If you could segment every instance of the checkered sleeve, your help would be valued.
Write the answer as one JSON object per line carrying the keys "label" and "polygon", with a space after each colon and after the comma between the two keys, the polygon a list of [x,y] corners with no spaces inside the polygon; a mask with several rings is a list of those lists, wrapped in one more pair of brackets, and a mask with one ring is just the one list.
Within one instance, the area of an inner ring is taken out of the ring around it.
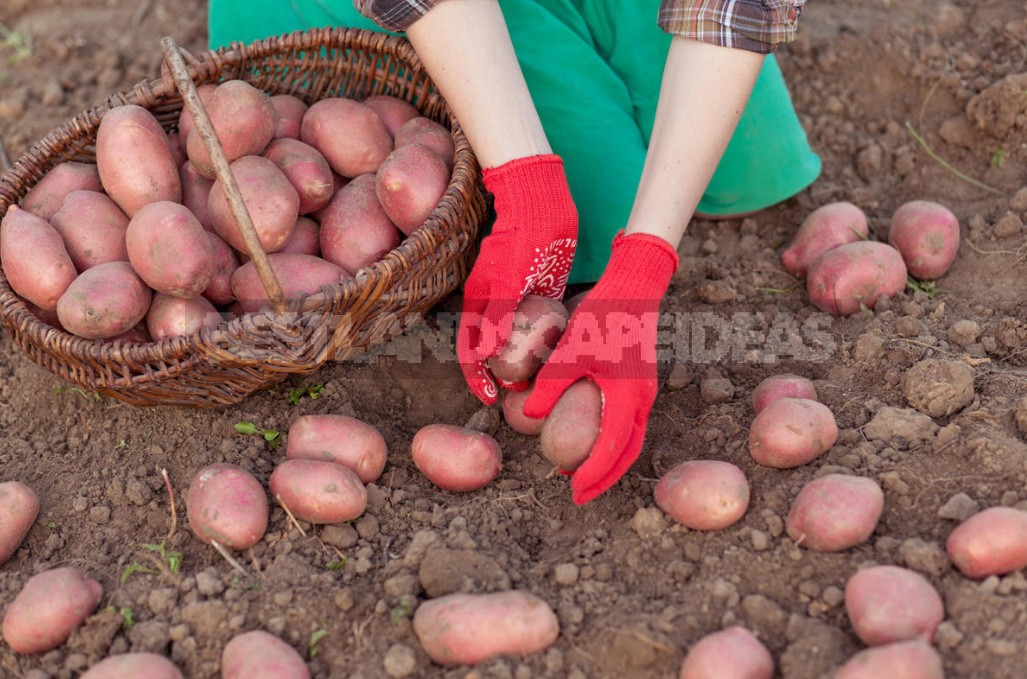
{"label": "checkered sleeve", "polygon": [[362,14],[371,19],[384,29],[403,33],[409,26],[426,13],[441,0],[353,0],[355,8]]}
{"label": "checkered sleeve", "polygon": [[771,53],[778,45],[794,40],[799,15],[807,0],[662,0],[658,21],[661,28],[666,32],[718,45],[738,48],[761,53]]}

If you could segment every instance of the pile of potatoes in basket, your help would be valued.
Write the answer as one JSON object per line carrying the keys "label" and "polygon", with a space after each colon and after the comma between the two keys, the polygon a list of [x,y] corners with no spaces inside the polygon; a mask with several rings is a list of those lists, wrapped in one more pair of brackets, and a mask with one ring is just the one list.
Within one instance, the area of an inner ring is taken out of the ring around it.
{"label": "pile of potatoes in basket", "polygon": [[[0,262],[12,287],[44,321],[85,338],[140,342],[190,334],[266,305],[268,299],[202,139],[187,109],[183,109],[176,132],[167,135],[150,111],[133,105],[114,108],[101,119],[96,138],[96,164],[68,162],[57,165],[5,215],[0,230]],[[323,286],[350,277],[383,257],[422,224],[443,195],[451,177],[454,149],[451,132],[399,98],[379,94],[360,101],[338,96],[309,105],[291,95],[270,96],[240,79],[198,88],[264,250],[288,301],[317,292]]]}

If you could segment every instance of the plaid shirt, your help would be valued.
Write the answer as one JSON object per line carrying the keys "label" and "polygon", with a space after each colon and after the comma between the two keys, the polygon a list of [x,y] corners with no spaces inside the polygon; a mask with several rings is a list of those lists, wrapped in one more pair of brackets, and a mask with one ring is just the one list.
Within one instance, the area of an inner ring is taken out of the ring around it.
{"label": "plaid shirt", "polygon": [[[708,43],[763,53],[772,52],[779,44],[793,41],[799,16],[807,0],[663,0],[658,15],[658,25],[666,32]],[[386,29],[401,32],[432,8],[439,0],[354,0],[355,8]]]}

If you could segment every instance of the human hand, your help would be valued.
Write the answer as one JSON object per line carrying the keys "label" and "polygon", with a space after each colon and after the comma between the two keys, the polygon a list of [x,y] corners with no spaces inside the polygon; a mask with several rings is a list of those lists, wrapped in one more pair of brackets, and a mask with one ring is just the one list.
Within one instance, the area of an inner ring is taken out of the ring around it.
{"label": "human hand", "polygon": [[[558,299],[563,296],[577,241],[577,213],[569,192],[561,158],[548,154],[515,160],[483,172],[485,185],[494,195],[497,218],[490,234],[483,239],[478,256],[464,287],[464,300],[457,340],[458,359],[469,388],[486,405],[495,404],[498,395],[497,381],[486,362],[501,350],[512,332],[514,312],[525,296],[532,294]],[[523,390],[528,383],[500,383],[502,387]]]}
{"label": "human hand", "polygon": [[600,280],[573,312],[563,337],[537,376],[533,392],[524,403],[524,414],[540,419],[548,414],[567,388],[580,379],[591,379],[602,392],[602,415],[599,435],[588,458],[571,476],[572,498],[579,505],[589,502],[613,485],[637,459],[644,440],[648,419],[658,388],[655,350],[660,302],[678,265],[677,253],[666,241],[653,235],[639,234],[620,235],[614,239],[611,258]]}

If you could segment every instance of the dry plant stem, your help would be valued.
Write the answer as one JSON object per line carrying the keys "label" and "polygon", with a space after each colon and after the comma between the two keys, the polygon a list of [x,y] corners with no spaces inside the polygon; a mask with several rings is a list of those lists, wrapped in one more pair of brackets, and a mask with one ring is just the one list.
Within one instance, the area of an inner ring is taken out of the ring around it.
{"label": "dry plant stem", "polygon": [[908,121],[906,125],[909,132],[919,144],[927,155],[937,162],[944,168],[959,178],[979,188],[1004,197],[1005,193],[979,181],[963,173],[936,154],[923,138],[913,127]]}
{"label": "dry plant stem", "polygon": [[165,483],[165,486],[169,496],[171,519],[171,524],[169,532],[165,539],[166,541],[170,541],[177,529],[177,514],[174,493],[167,470],[165,468],[161,468],[160,470]]}
{"label": "dry plant stem", "polygon": [[5,172],[12,168],[12,164],[5,146],[0,138],[0,172]]}
{"label": "dry plant stem", "polygon": [[232,557],[225,547],[221,545],[217,542],[212,540],[209,544],[237,571],[245,577],[249,578],[249,574],[245,569],[237,560]]}
{"label": "dry plant stem", "polygon": [[297,520],[291,511],[281,498],[280,495],[275,494],[275,499],[285,512],[293,525],[303,537],[307,537],[305,530],[300,526]]}
{"label": "dry plant stem", "polygon": [[179,91],[194,120],[194,130],[200,134],[213,163],[217,180],[221,185],[232,213],[239,226],[249,254],[252,259],[275,312],[284,313],[288,308],[280,285],[261,246],[251,218],[243,202],[237,183],[205,109],[200,100],[181,53],[173,37],[164,37],[161,42],[164,56]]}

